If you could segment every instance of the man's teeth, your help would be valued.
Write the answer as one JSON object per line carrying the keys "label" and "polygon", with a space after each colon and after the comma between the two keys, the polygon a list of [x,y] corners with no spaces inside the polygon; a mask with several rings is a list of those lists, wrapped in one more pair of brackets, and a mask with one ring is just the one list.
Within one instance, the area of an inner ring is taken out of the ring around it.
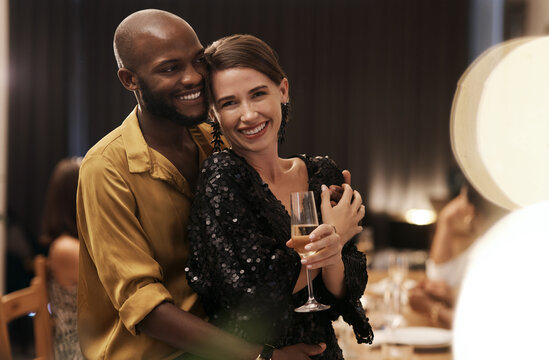
{"label": "man's teeth", "polygon": [[255,128],[250,130],[242,130],[242,134],[243,133],[246,135],[252,135],[256,134],[265,128],[266,124],[266,122],[263,123]]}
{"label": "man's teeth", "polygon": [[199,91],[197,92],[192,94],[184,95],[180,96],[179,98],[183,100],[192,100],[196,99],[200,96],[201,92]]}

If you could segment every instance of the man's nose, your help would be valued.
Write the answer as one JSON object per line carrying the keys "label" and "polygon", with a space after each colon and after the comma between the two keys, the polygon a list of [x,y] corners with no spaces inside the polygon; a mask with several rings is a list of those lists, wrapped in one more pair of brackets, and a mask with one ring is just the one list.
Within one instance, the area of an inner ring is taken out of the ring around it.
{"label": "man's nose", "polygon": [[181,77],[181,83],[185,85],[186,87],[195,86],[201,83],[203,79],[203,75],[199,72],[192,66],[187,66]]}

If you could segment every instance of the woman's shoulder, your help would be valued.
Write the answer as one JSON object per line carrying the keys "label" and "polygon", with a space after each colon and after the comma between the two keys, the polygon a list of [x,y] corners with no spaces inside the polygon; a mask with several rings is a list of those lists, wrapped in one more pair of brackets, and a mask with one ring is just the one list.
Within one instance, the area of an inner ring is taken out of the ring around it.
{"label": "woman's shoulder", "polygon": [[218,178],[225,174],[229,174],[233,171],[241,172],[243,167],[243,162],[241,158],[235,155],[232,151],[228,150],[223,150],[213,154],[206,159],[202,164],[201,169],[201,176],[205,176],[209,178],[214,177]]}
{"label": "woman's shoulder", "polygon": [[48,256],[48,264],[51,272],[56,281],[63,286],[70,286],[76,283],[77,279],[78,270],[79,248],[80,244],[78,239],[67,235],[62,235],[53,241],[50,246]]}
{"label": "woman's shoulder", "polygon": [[343,178],[342,173],[335,161],[328,156],[311,156],[303,154],[304,155],[297,155],[302,158],[306,163],[310,178],[319,178],[322,180],[330,180],[333,182],[330,184],[339,184],[343,183]]}
{"label": "woman's shoulder", "polygon": [[204,161],[201,167],[199,184],[197,194],[205,192],[209,195],[215,195],[221,192],[227,193],[229,189],[237,190],[246,188],[252,180],[249,171],[249,167],[245,161],[230,150],[224,150],[213,154]]}

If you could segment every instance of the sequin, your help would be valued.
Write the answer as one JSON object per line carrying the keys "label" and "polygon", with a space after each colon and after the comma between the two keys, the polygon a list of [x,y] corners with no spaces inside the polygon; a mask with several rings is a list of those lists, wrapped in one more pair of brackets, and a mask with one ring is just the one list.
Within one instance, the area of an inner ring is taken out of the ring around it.
{"label": "sequin", "polygon": [[[186,271],[190,285],[199,295],[212,323],[251,342],[259,344],[268,343],[280,347],[301,342],[308,343],[326,342],[328,349],[316,359],[342,359],[341,351],[337,345],[331,322],[341,315],[353,326],[359,342],[371,342],[374,336],[359,301],[367,281],[366,265],[364,255],[358,251],[351,240],[342,251],[345,268],[345,281],[347,296],[343,299],[337,299],[325,288],[320,275],[314,280],[315,294],[319,301],[333,305],[330,310],[311,314],[298,314],[292,310],[307,300],[307,288],[292,296],[293,289],[301,268],[299,255],[285,245],[290,236],[290,218],[282,204],[273,194],[254,169],[243,159],[230,150],[224,150],[213,155],[204,162],[194,203],[189,228],[189,240],[192,254]],[[320,188],[322,184],[341,184],[343,180],[341,173],[333,161],[326,157],[315,157],[299,156],[307,165],[310,190],[314,191],[318,207],[320,203]]]}

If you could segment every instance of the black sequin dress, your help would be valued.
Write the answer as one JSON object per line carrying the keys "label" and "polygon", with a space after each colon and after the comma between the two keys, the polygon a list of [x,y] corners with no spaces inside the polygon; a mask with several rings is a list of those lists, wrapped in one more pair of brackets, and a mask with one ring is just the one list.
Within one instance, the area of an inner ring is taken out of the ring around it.
{"label": "black sequin dress", "polygon": [[[246,161],[231,150],[225,150],[209,157],[203,164],[197,193],[194,200],[188,236],[191,250],[189,263],[186,269],[190,285],[200,296],[211,323],[250,342],[260,344],[271,344],[278,348],[298,343],[316,344],[324,341],[328,349],[314,359],[343,359],[331,322],[341,315],[354,329],[357,341],[371,343],[374,336],[359,300],[364,291],[367,280],[365,256],[359,252],[351,240],[345,245],[342,252],[345,269],[346,298],[336,299],[324,286],[321,276],[317,276],[314,281],[315,296],[320,302],[332,305],[330,310],[312,313],[295,313],[294,308],[305,303],[308,296],[306,287],[296,294],[291,295],[302,266],[296,252],[284,245],[290,237],[290,217],[282,204],[273,194],[255,170]],[[314,191],[319,219],[321,223],[321,214],[319,210],[321,185],[343,184],[342,174],[333,161],[325,157],[298,156],[306,163],[309,179],[309,190]]]}

